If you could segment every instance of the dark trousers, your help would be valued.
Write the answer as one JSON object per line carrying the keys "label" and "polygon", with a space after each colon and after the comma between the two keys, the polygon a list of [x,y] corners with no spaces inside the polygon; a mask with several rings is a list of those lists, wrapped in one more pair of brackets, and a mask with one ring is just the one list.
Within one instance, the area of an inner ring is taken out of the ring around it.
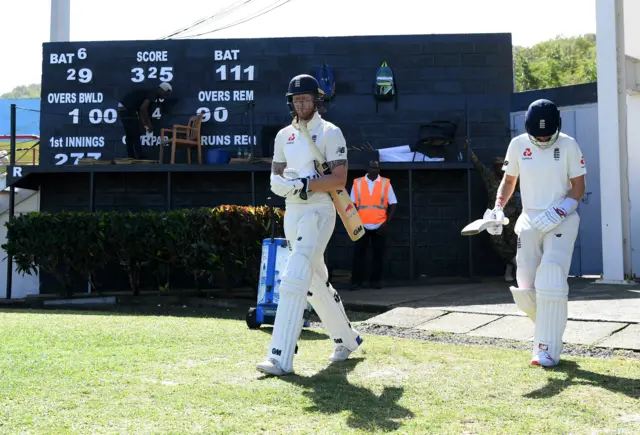
{"label": "dark trousers", "polygon": [[140,136],[140,123],[136,113],[128,110],[119,112],[119,116],[124,128],[126,141],[127,154],[129,158],[139,159],[143,157]]}
{"label": "dark trousers", "polygon": [[368,248],[370,241],[373,249],[373,261],[371,265],[370,282],[375,283],[380,282],[382,276],[384,252],[385,238],[385,234],[381,234],[376,230],[365,230],[365,235],[357,241],[356,240],[355,245],[353,258],[351,284],[362,285],[364,280],[365,261]]}

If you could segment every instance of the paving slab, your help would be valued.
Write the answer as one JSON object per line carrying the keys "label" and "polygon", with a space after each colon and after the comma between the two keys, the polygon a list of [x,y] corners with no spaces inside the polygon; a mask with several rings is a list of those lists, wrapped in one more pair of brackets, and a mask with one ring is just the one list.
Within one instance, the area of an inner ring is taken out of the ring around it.
{"label": "paving slab", "polygon": [[[429,304],[433,310],[435,309],[452,312],[459,312],[496,315],[519,315],[526,316],[514,303],[482,304],[470,303],[472,304],[452,305],[438,303]],[[450,303],[452,301],[446,301]]]}
{"label": "paving slab", "polygon": [[609,322],[575,321],[573,320],[569,320],[562,340],[566,343],[588,345],[592,345],[601,340],[605,339],[616,331],[621,329],[627,325],[625,323]]}
{"label": "paving slab", "polygon": [[472,331],[471,331],[466,335],[516,340],[523,341],[533,341],[534,329],[534,324],[527,316],[505,316],[497,320]]}
{"label": "paving slab", "polygon": [[367,320],[366,323],[396,327],[412,328],[428,321],[446,314],[445,311],[424,308],[398,307]]}
{"label": "paving slab", "polygon": [[436,318],[425,323],[416,326],[416,329],[422,330],[439,331],[455,333],[467,333],[488,323],[496,320],[500,318],[500,316],[470,313],[450,313],[440,317]]}
{"label": "paving slab", "polygon": [[629,298],[624,294],[620,294],[620,299],[609,298],[605,298],[605,295],[599,295],[589,300],[569,300],[568,309],[569,318],[579,320],[589,320],[628,323],[640,323],[640,292],[637,298]]}
{"label": "paving slab", "polygon": [[640,325],[636,324],[631,324],[622,330],[615,333],[604,340],[596,344],[596,346],[601,347],[618,348],[623,349],[640,350]]}

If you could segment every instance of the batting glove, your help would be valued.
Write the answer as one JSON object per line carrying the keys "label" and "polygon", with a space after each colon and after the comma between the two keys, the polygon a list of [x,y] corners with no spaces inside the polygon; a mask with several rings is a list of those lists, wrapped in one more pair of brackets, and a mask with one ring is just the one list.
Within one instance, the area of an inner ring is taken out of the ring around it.
{"label": "batting glove", "polygon": [[578,202],[572,198],[566,197],[560,204],[549,207],[548,209],[541,213],[532,220],[533,227],[542,232],[546,233],[552,230],[557,226],[570,214],[577,208]]}
{"label": "batting glove", "polygon": [[[503,208],[500,206],[495,206],[493,210],[487,209],[482,219],[488,219],[502,221],[505,219]],[[501,235],[503,231],[503,224],[496,224],[488,227],[486,230],[490,235]]]}
{"label": "batting glove", "polygon": [[309,178],[308,177],[302,178],[286,178],[279,175],[271,177],[271,188],[272,192],[279,196],[286,198],[292,196],[298,196],[305,201],[307,198]]}

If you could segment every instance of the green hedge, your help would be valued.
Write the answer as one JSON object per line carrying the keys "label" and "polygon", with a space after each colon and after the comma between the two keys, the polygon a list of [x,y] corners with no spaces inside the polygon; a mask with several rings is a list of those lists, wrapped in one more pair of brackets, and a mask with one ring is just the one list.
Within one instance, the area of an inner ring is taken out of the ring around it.
{"label": "green hedge", "polygon": [[[89,281],[96,291],[102,290],[95,284],[95,275],[110,263],[119,264],[128,275],[130,288],[136,296],[140,290],[140,273],[145,267],[156,277],[164,276],[166,270],[181,269],[193,277],[195,288],[199,289],[198,283],[204,276],[213,284],[229,289],[237,282],[257,283],[259,272],[262,240],[270,235],[271,209],[267,207],[252,207],[225,205],[214,208],[187,209],[164,212],[101,212],[97,213],[71,212],[50,213],[34,212],[18,216],[4,225],[8,228],[7,241],[1,246],[13,259],[16,270],[23,274],[37,274],[38,268],[56,277],[60,284],[62,293],[67,296],[72,295],[72,282],[79,278]],[[276,234],[282,234],[283,211],[275,208]],[[165,288],[166,284],[159,278],[158,287]]]}

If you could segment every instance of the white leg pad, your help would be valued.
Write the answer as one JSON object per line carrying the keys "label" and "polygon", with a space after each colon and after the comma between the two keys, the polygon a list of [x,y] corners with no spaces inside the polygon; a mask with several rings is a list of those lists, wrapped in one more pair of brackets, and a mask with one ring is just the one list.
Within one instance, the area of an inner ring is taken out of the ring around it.
{"label": "white leg pad", "polygon": [[346,347],[351,351],[356,350],[362,341],[358,332],[353,329],[346,314],[341,298],[337,292],[322,274],[315,273],[312,280],[311,288],[309,294],[309,301],[323,324],[334,344],[334,347],[342,346]]}
{"label": "white leg pad", "polygon": [[567,276],[562,267],[552,263],[542,263],[539,267],[536,274],[536,291],[537,307],[533,354],[536,355],[538,351],[546,351],[553,360],[558,362],[563,348],[563,337],[567,322],[568,312],[568,289]]}
{"label": "white leg pad", "polygon": [[296,343],[302,330],[304,310],[307,306],[307,294],[311,281],[311,270],[310,263],[307,257],[299,253],[294,252],[290,257],[283,274],[279,290],[280,296],[275,318],[271,341],[267,354],[267,359],[273,359],[277,361],[284,372],[292,372]]}
{"label": "white leg pad", "polygon": [[510,290],[512,293],[514,301],[520,310],[523,311],[535,324],[536,318],[536,289],[519,288],[511,286]]}

